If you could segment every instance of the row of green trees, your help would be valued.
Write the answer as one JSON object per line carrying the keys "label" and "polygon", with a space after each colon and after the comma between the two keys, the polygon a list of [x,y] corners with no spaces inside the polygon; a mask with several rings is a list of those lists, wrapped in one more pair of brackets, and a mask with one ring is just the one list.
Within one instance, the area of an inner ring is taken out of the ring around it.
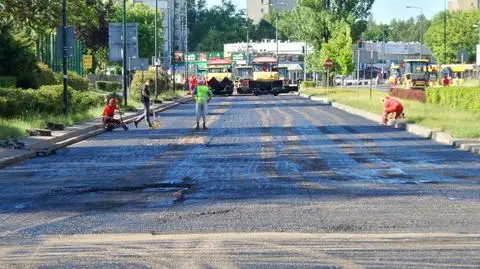
{"label": "row of green trees", "polygon": [[[367,22],[367,29],[363,34],[362,39],[371,41],[420,42],[423,31],[423,40],[426,46],[432,50],[434,58],[441,63],[455,63],[460,61],[459,53],[464,53],[464,62],[474,62],[476,51],[475,46],[478,44],[480,36],[479,29],[474,27],[480,20],[480,13],[477,9],[467,11],[455,11],[439,12],[431,21],[422,16],[405,20],[392,20],[389,24],[377,23],[371,19]],[[445,30],[446,25],[446,40],[444,35]],[[446,42],[446,52],[445,49],[445,40]]]}
{"label": "row of green trees", "polygon": [[[473,27],[480,22],[480,11],[476,10],[448,12],[440,12],[431,20],[426,19],[423,15],[405,20],[394,19],[388,24],[376,23],[370,15],[370,10],[375,0],[300,0],[292,11],[273,15],[272,20],[278,20],[279,29],[281,33],[290,39],[305,41],[313,45],[314,52],[307,57],[307,70],[312,71],[324,71],[324,64],[327,57],[334,61],[334,74],[349,75],[354,70],[352,55],[352,44],[358,40],[406,42],[419,42],[423,32],[423,40],[426,46],[432,50],[434,58],[441,63],[452,63],[459,62],[459,53],[463,53],[466,62],[475,60],[475,47],[480,37],[479,29]],[[444,30],[445,14],[446,18],[446,52],[445,54]]]}

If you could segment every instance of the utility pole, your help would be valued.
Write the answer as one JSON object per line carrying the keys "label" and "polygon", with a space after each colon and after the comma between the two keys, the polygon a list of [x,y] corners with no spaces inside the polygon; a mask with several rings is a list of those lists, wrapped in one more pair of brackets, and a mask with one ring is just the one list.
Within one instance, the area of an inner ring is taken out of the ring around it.
{"label": "utility pole", "polygon": [[158,57],[158,42],[157,38],[158,32],[157,28],[158,14],[158,0],[156,0],[155,3],[155,20],[154,24],[155,32],[154,38],[155,48],[155,59],[154,63],[155,67],[155,99],[157,98],[158,88],[158,63],[157,65]]}
{"label": "utility pole", "polygon": [[127,56],[127,43],[126,41],[127,37],[126,32],[127,34],[126,27],[126,0],[123,0],[123,19],[122,28],[123,36],[122,40],[123,46],[123,53],[122,57],[123,65],[122,71],[123,75],[123,90],[124,104],[126,108],[127,106]]}
{"label": "utility pole", "polygon": [[67,1],[63,0],[63,97],[64,107],[63,111],[65,115],[68,115],[68,92],[67,94],[68,88],[68,77],[67,56]]}
{"label": "utility pole", "polygon": [[186,0],[185,1],[185,86],[188,84],[189,70],[188,71],[189,67],[188,60],[189,62],[188,55],[188,3],[187,5],[188,1]]}
{"label": "utility pole", "polygon": [[276,18],[275,21],[275,27],[276,43],[276,51],[277,67],[279,64],[279,48],[278,31],[278,18]]}
{"label": "utility pole", "polygon": [[444,8],[444,64],[447,64],[447,3],[446,1],[448,0],[445,0],[444,3],[445,7]]}
{"label": "utility pole", "polygon": [[247,46],[246,51],[246,64],[248,67],[249,63],[249,31],[248,26],[247,24],[246,35],[247,40],[246,42]]}
{"label": "utility pole", "polygon": [[304,59],[304,81],[307,81],[307,49],[308,45],[307,47],[307,42],[305,42]]}
{"label": "utility pole", "polygon": [[[173,91],[175,92],[176,83],[175,78],[176,67],[175,62],[176,64],[175,53],[175,31],[172,31],[172,77]],[[177,1],[173,0],[173,16],[172,14],[173,20],[173,24],[171,28],[174,29],[175,29],[175,17],[176,7],[176,2]]]}

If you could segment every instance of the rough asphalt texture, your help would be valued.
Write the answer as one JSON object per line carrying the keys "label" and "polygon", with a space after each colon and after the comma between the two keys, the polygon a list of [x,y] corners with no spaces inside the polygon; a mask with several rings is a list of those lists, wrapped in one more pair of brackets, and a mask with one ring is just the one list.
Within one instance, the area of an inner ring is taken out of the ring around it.
{"label": "rough asphalt texture", "polygon": [[290,95],[278,96],[238,96],[214,98],[209,107],[209,131],[194,131],[194,104],[185,104],[159,114],[162,127],[157,130],[136,129],[130,125],[130,131],[116,130],[60,150],[55,155],[29,160],[0,170],[0,267],[13,268],[35,267],[50,268],[480,268],[480,156],[422,139],[400,130],[387,127],[312,101]]}

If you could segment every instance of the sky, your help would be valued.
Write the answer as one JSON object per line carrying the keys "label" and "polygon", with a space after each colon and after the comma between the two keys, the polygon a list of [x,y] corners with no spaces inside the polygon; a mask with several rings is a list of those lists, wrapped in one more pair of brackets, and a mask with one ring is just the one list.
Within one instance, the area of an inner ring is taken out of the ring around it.
{"label": "sky", "polygon": [[[385,23],[389,23],[393,19],[407,19],[411,17],[415,17],[420,14],[420,9],[408,9],[405,7],[409,5],[421,7],[426,17],[430,19],[437,13],[443,10],[446,0],[376,0],[373,7],[372,12],[375,21]],[[236,4],[239,9],[246,9],[246,0],[232,0],[232,2]],[[221,0],[206,0],[209,6],[217,5],[221,3]]]}

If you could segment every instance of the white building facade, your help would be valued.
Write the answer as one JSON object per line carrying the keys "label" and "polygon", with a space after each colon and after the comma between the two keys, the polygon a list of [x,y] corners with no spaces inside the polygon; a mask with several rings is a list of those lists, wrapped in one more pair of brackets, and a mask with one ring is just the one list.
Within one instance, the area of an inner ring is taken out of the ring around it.
{"label": "white building facade", "polygon": [[133,2],[141,2],[155,9],[156,5],[158,5],[159,13],[161,13],[162,23],[157,27],[162,27],[163,43],[162,49],[160,49],[161,60],[162,64],[165,68],[169,68],[171,65],[171,61],[175,51],[184,51],[187,49],[188,43],[187,37],[188,33],[186,22],[187,15],[186,0],[136,0]]}

